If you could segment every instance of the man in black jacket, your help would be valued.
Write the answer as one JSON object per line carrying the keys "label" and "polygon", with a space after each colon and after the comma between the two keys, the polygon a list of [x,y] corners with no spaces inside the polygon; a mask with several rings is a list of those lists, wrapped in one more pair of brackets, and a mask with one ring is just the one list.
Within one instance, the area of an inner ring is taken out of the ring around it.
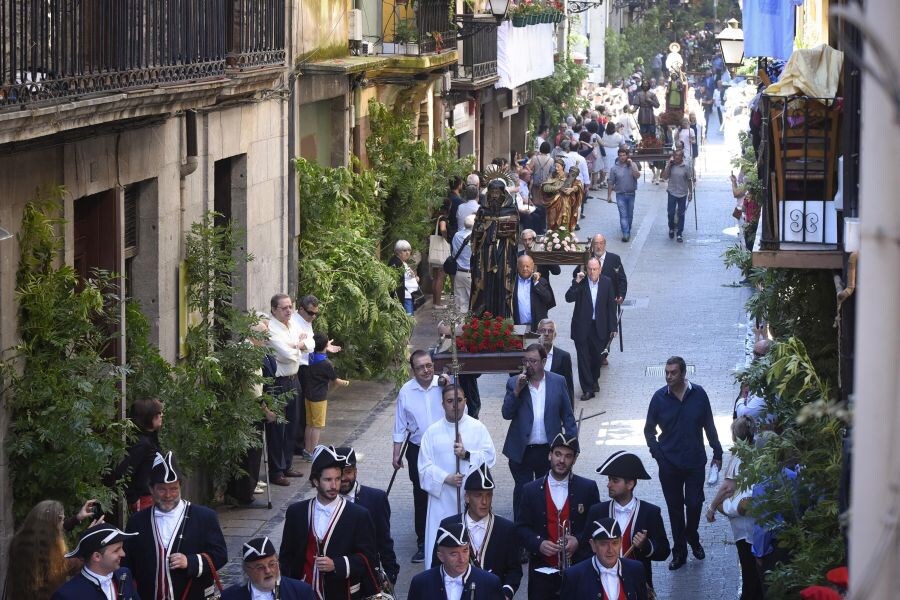
{"label": "man in black jacket", "polygon": [[[611,518],[617,521],[623,534],[621,549],[622,556],[631,552],[629,557],[639,561],[643,564],[648,586],[653,588],[651,561],[664,561],[670,555],[670,547],[661,515],[661,509],[656,505],[634,497],[634,490],[638,479],[651,480],[638,456],[630,452],[620,450],[614,453],[597,469],[597,473],[608,476],[607,488],[610,500],[596,504],[588,511],[588,522],[598,521],[605,518]],[[584,536],[582,543],[587,543],[588,536]]]}
{"label": "man in black jacket", "polygon": [[582,393],[581,400],[587,400],[594,397],[599,390],[599,379],[604,350],[616,334],[616,306],[613,285],[610,278],[602,275],[600,261],[592,256],[587,262],[587,277],[583,271],[578,272],[565,296],[566,301],[575,303],[571,323],[571,336],[576,348],[579,378]]}
{"label": "man in black jacket", "polygon": [[554,294],[547,280],[534,270],[534,263],[531,257],[524,255],[517,258],[517,276],[513,292],[513,309],[514,323],[518,325],[526,325],[529,331],[537,330],[537,323],[547,317],[548,311],[556,305]]}
{"label": "man in black jacket", "polygon": [[546,318],[538,323],[538,333],[541,337],[541,342],[547,353],[547,364],[550,372],[563,376],[566,381],[566,385],[570,400],[574,409],[574,386],[572,360],[570,353],[554,345],[557,333],[556,324],[552,319]]}
{"label": "man in black jacket", "polygon": [[[470,472],[464,483],[466,509],[464,513],[448,517],[441,521],[440,527],[449,530],[464,525],[468,535],[471,556],[475,566],[500,577],[504,597],[508,600],[512,598],[519,587],[522,576],[521,556],[521,546],[518,542],[514,523],[492,513],[492,502],[495,485],[488,467],[482,463],[479,468]],[[431,564],[438,564],[437,546]]]}
{"label": "man in black jacket", "polygon": [[318,446],[312,462],[310,480],[316,491],[315,497],[293,504],[287,509],[279,557],[282,574],[304,581],[312,586],[318,597],[352,599],[367,597],[376,594],[375,583],[370,573],[376,561],[375,531],[370,513],[365,509],[341,498],[339,491],[345,458],[332,447]]}
{"label": "man in black jacket", "polygon": [[391,533],[391,508],[388,496],[383,490],[368,486],[361,485],[357,479],[357,456],[353,447],[340,447],[335,449],[338,454],[346,457],[341,480],[340,493],[347,501],[352,502],[368,510],[372,518],[375,529],[376,547],[379,562],[392,583],[396,583],[399,571],[399,567],[394,550],[394,544]]}
{"label": "man in black jacket", "polygon": [[[607,242],[604,234],[596,234],[591,241],[591,256],[596,258],[600,261],[601,269],[601,275],[608,277],[612,280],[615,301],[617,305],[617,317],[621,315],[622,305],[627,294],[627,277],[620,256],[606,250]],[[604,354],[601,362],[604,366],[608,364],[608,355]],[[573,274],[573,279],[582,268],[577,266]]]}

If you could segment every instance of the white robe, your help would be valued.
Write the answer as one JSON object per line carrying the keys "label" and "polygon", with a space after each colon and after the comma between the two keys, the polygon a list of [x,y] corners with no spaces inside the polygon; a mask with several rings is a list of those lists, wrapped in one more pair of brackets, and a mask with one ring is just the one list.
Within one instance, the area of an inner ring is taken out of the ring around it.
{"label": "white robe", "polygon": [[[444,481],[447,476],[456,472],[456,457],[453,452],[454,436],[454,424],[442,419],[429,426],[423,436],[418,459],[418,468],[421,488],[428,493],[428,501],[424,551],[425,557],[425,569],[430,568],[432,555],[440,522],[447,517],[458,514],[462,511],[457,505],[456,487],[448,484]],[[460,436],[464,447],[470,454],[469,460],[460,459],[460,473],[464,476],[482,463],[486,463],[489,468],[494,466],[496,458],[495,448],[487,428],[479,421],[465,414],[459,423]]]}

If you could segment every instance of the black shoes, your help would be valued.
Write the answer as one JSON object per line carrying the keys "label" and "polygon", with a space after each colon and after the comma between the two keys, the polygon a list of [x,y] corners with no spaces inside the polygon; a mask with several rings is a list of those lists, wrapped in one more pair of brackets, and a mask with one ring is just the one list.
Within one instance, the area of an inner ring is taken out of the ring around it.
{"label": "black shoes", "polygon": [[413,563],[423,563],[425,558],[424,555],[424,546],[419,546],[416,553],[412,556],[411,561]]}
{"label": "black shoes", "polygon": [[705,552],[702,546],[699,542],[690,544],[693,556],[699,560],[703,560],[705,557]]}
{"label": "black shoes", "polygon": [[593,392],[589,392],[591,393],[584,393],[580,398],[581,401],[586,401],[591,399],[595,397],[595,393]]}
{"label": "black shoes", "polygon": [[670,229],[668,233],[669,240],[670,239],[674,239],[675,233],[676,232],[672,229]]}
{"label": "black shoes", "polygon": [[673,552],[673,558],[669,565],[669,570],[674,571],[679,569],[686,564],[686,556],[685,554]]}
{"label": "black shoes", "polygon": [[679,243],[683,243],[683,239],[682,235],[679,234],[677,237],[677,242]]}

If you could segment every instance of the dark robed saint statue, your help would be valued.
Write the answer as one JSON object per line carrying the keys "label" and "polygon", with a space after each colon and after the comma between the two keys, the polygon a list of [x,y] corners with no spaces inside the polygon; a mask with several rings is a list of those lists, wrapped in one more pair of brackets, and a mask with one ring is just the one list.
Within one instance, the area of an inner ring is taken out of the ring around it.
{"label": "dark robed saint statue", "polygon": [[477,212],[471,239],[472,256],[471,261],[472,289],[470,311],[479,316],[486,312],[496,316],[513,317],[513,295],[515,287],[519,217],[515,199],[506,189],[506,181],[502,178],[494,178],[488,185],[485,200]]}

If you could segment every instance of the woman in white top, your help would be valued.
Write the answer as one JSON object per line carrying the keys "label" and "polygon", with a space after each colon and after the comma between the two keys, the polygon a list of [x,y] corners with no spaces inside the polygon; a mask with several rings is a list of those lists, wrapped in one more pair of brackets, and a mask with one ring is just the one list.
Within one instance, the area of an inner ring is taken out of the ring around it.
{"label": "woman in white top", "polygon": [[607,123],[605,131],[600,141],[601,145],[604,149],[604,173],[608,175],[617,158],[619,146],[623,143],[624,139],[622,135],[616,131],[616,125],[611,121]]}
{"label": "woman in white top", "polygon": [[405,240],[398,240],[395,244],[395,255],[388,262],[389,266],[397,268],[399,272],[398,285],[396,289],[396,295],[403,305],[408,315],[414,315],[414,307],[413,294],[419,290],[419,278],[408,263],[412,251],[410,243]]}

